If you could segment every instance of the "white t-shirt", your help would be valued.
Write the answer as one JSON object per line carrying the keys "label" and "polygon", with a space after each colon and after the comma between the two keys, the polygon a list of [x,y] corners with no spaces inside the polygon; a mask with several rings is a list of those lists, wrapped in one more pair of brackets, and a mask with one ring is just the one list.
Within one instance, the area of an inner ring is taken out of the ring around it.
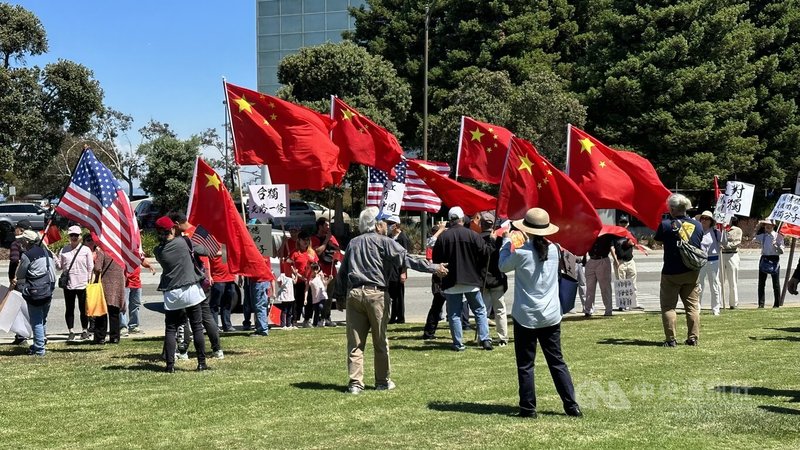
{"label": "white t-shirt", "polygon": [[328,298],[326,290],[326,286],[322,280],[322,277],[318,275],[311,280],[309,287],[312,297],[312,303],[317,304],[324,300]]}
{"label": "white t-shirt", "polygon": [[292,303],[295,301],[294,294],[293,283],[292,278],[285,275],[282,272],[276,281],[276,298],[275,303]]}

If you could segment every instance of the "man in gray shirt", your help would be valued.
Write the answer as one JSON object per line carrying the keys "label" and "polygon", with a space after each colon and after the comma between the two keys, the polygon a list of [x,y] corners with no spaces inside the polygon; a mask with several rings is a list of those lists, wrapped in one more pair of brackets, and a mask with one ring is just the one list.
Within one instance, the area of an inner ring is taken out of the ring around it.
{"label": "man in gray shirt", "polygon": [[347,393],[358,394],[364,389],[363,376],[363,356],[367,335],[371,329],[374,348],[376,390],[392,390],[396,385],[390,380],[390,368],[388,342],[386,334],[389,312],[390,299],[387,289],[388,284],[387,275],[403,265],[417,271],[433,273],[443,276],[447,274],[446,264],[433,265],[425,259],[409,257],[405,249],[392,239],[386,236],[387,225],[376,220],[378,209],[372,206],[361,212],[359,219],[359,228],[362,234],[351,240],[345,252],[342,264],[338,272],[334,297],[338,300],[346,298],[346,313],[349,383]]}

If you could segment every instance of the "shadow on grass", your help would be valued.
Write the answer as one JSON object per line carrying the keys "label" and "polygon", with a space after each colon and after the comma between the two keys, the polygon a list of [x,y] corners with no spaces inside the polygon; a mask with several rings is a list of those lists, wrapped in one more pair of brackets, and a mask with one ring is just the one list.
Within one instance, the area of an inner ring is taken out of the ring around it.
{"label": "shadow on grass", "polygon": [[[15,346],[15,347],[0,351],[0,356],[9,356],[26,355],[27,353],[28,348],[23,346]],[[50,352],[50,349],[46,350]]]}
{"label": "shadow on grass", "polygon": [[613,338],[607,338],[597,342],[597,344],[614,345],[642,346],[657,347],[663,346],[663,342],[659,341],[647,341],[639,339]]}
{"label": "shadow on grass", "polygon": [[117,371],[142,371],[163,372],[165,369],[165,365],[157,364],[150,362],[141,362],[136,364],[130,365],[114,365],[106,366],[102,367],[102,370]]}
{"label": "shadow on grass", "polygon": [[[453,412],[486,415],[496,415],[515,416],[520,410],[515,406],[504,404],[489,404],[470,402],[440,402],[434,401],[428,403],[428,408],[436,411],[447,412]],[[547,411],[539,411],[538,415],[563,415],[558,413]]]}
{"label": "shadow on grass", "polygon": [[773,341],[781,341],[796,342],[800,342],[800,337],[794,336],[780,336],[764,337],[760,337],[750,336],[749,338],[750,340]]}
{"label": "shadow on grass", "polygon": [[327,390],[339,392],[345,392],[347,388],[341,385],[326,383],[314,382],[308,381],[310,382],[301,382],[291,383],[291,386],[299,389],[308,390],[320,390],[327,391]]}
{"label": "shadow on grass", "polygon": [[753,395],[775,397],[790,397],[789,402],[800,402],[800,391],[796,390],[785,390],[762,387],[742,386],[717,386],[714,388],[715,392],[744,395]]}
{"label": "shadow on grass", "polygon": [[770,330],[780,331],[789,332],[795,332],[800,333],[800,327],[791,327],[775,328],[771,327],[769,328],[765,328],[763,329]]}
{"label": "shadow on grass", "polygon": [[800,415],[800,410],[795,409],[776,406],[770,405],[759,405],[758,408],[766,411],[775,413],[793,415]]}
{"label": "shadow on grass", "polygon": [[452,347],[452,341],[444,342],[423,341],[420,345],[416,346],[406,345],[391,345],[390,348],[392,350],[401,350],[420,351],[443,350],[451,351]]}
{"label": "shadow on grass", "polygon": [[46,352],[61,353],[81,353],[98,352],[104,350],[103,346],[72,344],[68,344],[64,347],[60,347],[48,348]]}
{"label": "shadow on grass", "polygon": [[[111,356],[115,359],[137,359],[141,361],[163,361],[162,353],[156,353],[152,352],[150,353],[127,353]],[[224,350],[224,356],[248,354],[246,352],[232,350]],[[189,353],[190,359],[196,359],[196,353],[191,351]],[[210,351],[207,351],[206,355],[209,360],[213,359]]]}

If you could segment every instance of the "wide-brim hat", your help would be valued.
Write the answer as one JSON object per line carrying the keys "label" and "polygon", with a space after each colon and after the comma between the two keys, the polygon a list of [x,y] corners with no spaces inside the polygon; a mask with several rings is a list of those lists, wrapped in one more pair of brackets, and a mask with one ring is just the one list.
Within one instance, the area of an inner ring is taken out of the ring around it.
{"label": "wide-brim hat", "polygon": [[714,217],[712,212],[707,210],[704,210],[700,215],[701,219],[702,217],[706,217],[710,218],[714,223]]}
{"label": "wide-brim hat", "polygon": [[514,221],[512,223],[514,227],[528,234],[543,236],[546,236],[554,234],[559,231],[559,227],[550,223],[549,214],[544,209],[538,208],[531,208],[526,213],[525,217],[522,219]]}
{"label": "wide-brim hat", "polygon": [[80,226],[75,225],[68,227],[68,235],[80,235],[82,231]]}
{"label": "wide-brim hat", "polygon": [[768,219],[763,219],[758,222],[758,225],[772,225],[774,226],[775,224],[772,220]]}
{"label": "wide-brim hat", "polygon": [[40,235],[36,232],[32,230],[24,230],[21,235],[15,236],[16,240],[17,239],[25,240],[29,242],[34,242],[38,240]]}

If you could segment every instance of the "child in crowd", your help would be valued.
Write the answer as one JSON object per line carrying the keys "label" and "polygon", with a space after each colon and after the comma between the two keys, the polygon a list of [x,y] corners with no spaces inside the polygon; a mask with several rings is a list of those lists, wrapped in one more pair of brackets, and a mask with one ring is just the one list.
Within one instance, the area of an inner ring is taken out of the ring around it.
{"label": "child in crowd", "polygon": [[318,263],[314,262],[309,265],[311,274],[307,289],[311,292],[309,296],[312,303],[313,315],[313,327],[323,326],[322,317],[325,302],[328,298],[327,289],[327,285],[331,279],[320,273],[322,272]]}
{"label": "child in crowd", "polygon": [[297,279],[297,271],[292,267],[292,276],[290,277],[281,272],[274,282],[274,289],[273,304],[281,310],[280,325],[283,329],[294,329],[293,322],[295,305],[294,290],[294,284]]}

